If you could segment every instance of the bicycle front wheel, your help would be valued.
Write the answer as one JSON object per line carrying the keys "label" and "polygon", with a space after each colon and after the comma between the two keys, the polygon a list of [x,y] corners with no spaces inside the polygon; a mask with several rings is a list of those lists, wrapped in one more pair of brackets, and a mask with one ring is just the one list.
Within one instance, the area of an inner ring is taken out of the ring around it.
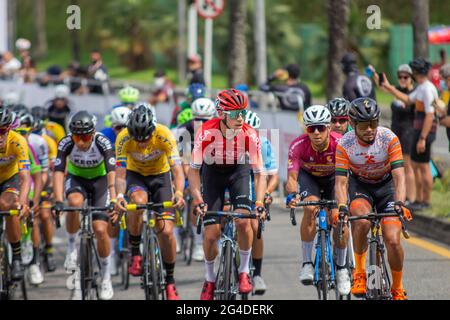
{"label": "bicycle front wheel", "polygon": [[320,288],[321,292],[321,296],[322,300],[328,300],[328,278],[327,255],[326,238],[326,234],[325,230],[320,230],[319,233],[321,244],[321,264],[320,268],[321,276]]}
{"label": "bicycle front wheel", "polygon": [[380,298],[380,286],[382,282],[379,271],[380,269],[379,265],[378,252],[378,246],[376,242],[372,241],[369,245],[369,265],[368,280],[367,297],[368,299],[379,300]]}
{"label": "bicycle front wheel", "polygon": [[93,285],[93,277],[92,254],[90,246],[90,239],[85,236],[82,236],[80,246],[80,284],[82,296],[82,300],[91,300],[95,299],[95,293],[93,292],[95,289]]}
{"label": "bicycle front wheel", "polygon": [[223,249],[224,261],[224,299],[227,300],[233,300],[234,298],[232,279],[234,275],[233,272],[233,255],[231,243],[227,240],[226,242]]}

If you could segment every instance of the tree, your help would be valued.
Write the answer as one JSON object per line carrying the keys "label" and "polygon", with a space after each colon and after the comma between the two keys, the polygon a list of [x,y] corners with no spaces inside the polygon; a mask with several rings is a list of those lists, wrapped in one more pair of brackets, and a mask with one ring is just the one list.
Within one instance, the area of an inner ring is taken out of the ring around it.
{"label": "tree", "polygon": [[328,73],[326,90],[327,100],[341,95],[342,91],[343,76],[341,70],[340,61],[346,50],[347,38],[347,28],[349,8],[349,0],[327,0],[328,24],[328,42],[329,46],[328,55]]}
{"label": "tree", "polygon": [[34,40],[35,44],[34,45],[34,54],[38,59],[43,58],[47,55],[47,49],[48,51],[46,28],[45,24],[46,20],[46,11],[45,0],[33,0],[34,11],[34,33],[35,31]]}
{"label": "tree", "polygon": [[229,64],[229,73],[228,82],[230,87],[232,87],[239,83],[247,83],[247,54],[246,31],[246,26],[247,10],[246,1],[236,0],[229,1],[230,7],[230,24],[229,28],[230,32],[230,39],[229,43],[230,47]]}
{"label": "tree", "polygon": [[419,57],[428,58],[428,38],[429,16],[429,0],[412,0],[413,14],[413,22],[412,20],[413,27],[414,49],[414,57]]}

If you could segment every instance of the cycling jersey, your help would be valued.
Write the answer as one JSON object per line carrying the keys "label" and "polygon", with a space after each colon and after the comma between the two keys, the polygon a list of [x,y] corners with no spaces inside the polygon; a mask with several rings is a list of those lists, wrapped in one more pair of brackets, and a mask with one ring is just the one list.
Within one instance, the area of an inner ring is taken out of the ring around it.
{"label": "cycling jersey", "polygon": [[19,134],[13,131],[9,131],[6,144],[3,149],[0,149],[0,184],[8,180],[12,177],[19,172],[24,171],[29,171],[30,169],[29,150],[27,142],[25,138]]}
{"label": "cycling jersey", "polygon": [[336,148],[341,135],[335,132],[330,132],[329,143],[326,149],[321,152],[315,150],[308,135],[304,134],[294,140],[290,146],[288,160],[288,172],[295,171],[299,172],[302,169],[314,176],[321,177],[333,175],[335,171],[335,158]]}
{"label": "cycling jersey", "polygon": [[38,157],[32,145],[28,143],[29,151],[30,168],[30,172],[32,175],[34,174],[42,171],[42,167]]}
{"label": "cycling jersey", "polygon": [[35,133],[31,133],[28,138],[29,145],[31,145],[32,146],[37,157],[38,158],[42,168],[42,171],[48,171],[49,164],[48,151],[48,147],[46,142],[44,138]]}
{"label": "cycling jersey", "polygon": [[58,143],[59,143],[61,139],[65,137],[65,130],[63,126],[55,122],[51,122],[51,121],[47,123],[45,127],[46,133]]}
{"label": "cycling jersey", "polygon": [[[261,135],[260,141],[261,139],[261,150],[264,167],[264,170],[267,175],[273,175],[277,173],[278,171],[278,167],[276,159],[272,149],[272,146],[270,142],[266,137],[262,136]],[[252,173],[251,182],[252,186],[251,187],[252,201],[256,201],[256,193],[254,183],[254,176]]]}
{"label": "cycling jersey", "polygon": [[208,121],[205,119],[194,119],[189,121],[182,125],[172,130],[173,133],[176,138],[177,142],[178,149],[181,157],[183,157],[183,160],[189,163],[191,159],[191,154],[194,146],[195,134],[195,128],[197,125],[199,129],[203,122]]}
{"label": "cycling jersey", "polygon": [[385,181],[391,178],[391,171],[396,168],[404,166],[401,146],[398,138],[390,129],[383,127],[378,127],[377,130],[374,143],[370,145],[362,144],[357,138],[354,131],[347,133],[340,141],[336,150],[336,175],[346,176],[348,171],[359,180],[365,183],[374,184]]}
{"label": "cycling jersey", "polygon": [[117,136],[115,132],[112,128],[106,128],[102,130],[101,129],[101,133],[107,137],[110,141],[112,144],[114,151],[115,149],[115,144]]}
{"label": "cycling jersey", "polygon": [[44,139],[48,147],[48,157],[51,162],[55,161],[57,155],[58,150],[57,152],[58,147],[56,142],[55,141],[55,140],[45,133],[42,133],[41,135]]}
{"label": "cycling jersey", "polygon": [[71,134],[63,138],[58,145],[58,155],[55,164],[55,171],[64,172],[66,167],[66,160],[69,159],[67,167],[68,167],[68,174],[86,179],[94,179],[105,175],[115,169],[115,158],[111,143],[105,136],[97,132],[95,135],[92,143],[88,150],[84,151],[80,150],[73,141]]}
{"label": "cycling jersey", "polygon": [[197,133],[192,154],[191,167],[195,169],[200,169],[203,163],[210,165],[221,166],[233,166],[245,164],[250,162],[254,173],[259,173],[264,171],[261,152],[261,143],[257,132],[248,124],[244,123],[242,129],[235,135],[233,139],[227,140],[222,134],[220,127],[221,118],[216,118],[203,123],[201,129]]}
{"label": "cycling jersey", "polygon": [[[426,114],[435,112],[435,107],[434,109],[433,103],[438,97],[438,93],[436,88],[428,79],[425,82],[417,86],[416,90],[409,94],[409,99],[415,103],[415,114],[414,119],[413,126],[415,130],[422,130]],[[432,127],[429,133],[436,133],[437,127],[437,121],[434,117]]]}
{"label": "cycling jersey", "polygon": [[161,174],[169,171],[170,167],[181,163],[177,147],[175,138],[169,128],[161,124],[157,124],[150,141],[145,148],[140,148],[137,141],[130,136],[126,128],[120,132],[116,140],[116,152],[117,162],[116,166],[138,173],[144,176],[155,175]]}

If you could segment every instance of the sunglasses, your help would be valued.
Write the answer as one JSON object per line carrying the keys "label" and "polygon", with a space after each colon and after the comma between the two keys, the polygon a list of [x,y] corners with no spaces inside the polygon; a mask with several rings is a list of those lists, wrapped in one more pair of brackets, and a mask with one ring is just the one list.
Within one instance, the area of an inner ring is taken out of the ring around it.
{"label": "sunglasses", "polygon": [[410,78],[409,76],[398,76],[398,79],[401,80],[406,80]]}
{"label": "sunglasses", "polygon": [[119,131],[120,131],[125,128],[126,128],[126,126],[122,126],[118,125],[120,126],[114,126],[113,129]]}
{"label": "sunglasses", "polygon": [[327,127],[326,125],[314,125],[306,127],[307,132],[312,134],[313,133],[317,130],[321,133],[325,131],[326,131]]}
{"label": "sunglasses", "polygon": [[5,127],[7,128],[3,127],[5,128],[0,128],[0,135],[4,135],[8,133],[9,133],[10,129],[10,127]]}
{"label": "sunglasses", "polygon": [[363,131],[368,129],[370,125],[371,130],[372,129],[376,129],[378,126],[379,122],[378,118],[377,120],[365,121],[361,122],[357,122],[357,124],[356,124],[358,129]]}
{"label": "sunglasses", "polygon": [[20,134],[22,135],[26,135],[33,129],[30,127],[28,128],[16,128],[15,131]]}
{"label": "sunglasses", "polygon": [[346,117],[335,117],[337,118],[332,118],[331,122],[334,124],[338,123],[342,125],[348,122],[348,118]]}
{"label": "sunglasses", "polygon": [[248,110],[246,109],[240,109],[242,110],[225,111],[222,112],[227,115],[232,119],[238,119],[240,117],[245,118],[246,114],[247,116]]}
{"label": "sunglasses", "polygon": [[93,136],[92,134],[84,134],[76,135],[78,134],[73,134],[72,136],[74,141],[77,142],[83,141],[84,142],[90,142],[88,141],[92,140]]}

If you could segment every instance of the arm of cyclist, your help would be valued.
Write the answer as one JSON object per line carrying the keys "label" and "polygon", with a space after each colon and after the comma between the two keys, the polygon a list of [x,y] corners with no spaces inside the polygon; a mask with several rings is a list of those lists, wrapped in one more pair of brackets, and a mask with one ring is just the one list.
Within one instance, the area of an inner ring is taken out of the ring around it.
{"label": "arm of cyclist", "polygon": [[336,175],[335,180],[335,193],[338,204],[338,210],[332,209],[332,223],[335,228],[339,220],[339,216],[343,214],[345,221],[348,219],[349,212],[347,204],[348,202],[348,177],[343,175]]}
{"label": "arm of cyclist", "polygon": [[24,216],[28,216],[29,212],[29,201],[28,197],[30,189],[31,183],[31,178],[30,171],[28,170],[23,170],[19,172],[20,189],[19,187],[19,204],[21,209],[20,212],[20,217]]}
{"label": "arm of cyclist", "polygon": [[279,182],[279,177],[278,173],[274,173],[276,174],[271,174],[268,176],[267,187],[265,195],[265,204],[271,205],[270,204],[272,203],[273,199],[271,195],[278,186]]}
{"label": "arm of cyclist", "polygon": [[395,211],[400,214],[402,214],[404,218],[408,221],[412,221],[412,215],[410,211],[404,204],[406,197],[406,191],[405,172],[404,167],[400,167],[392,170],[393,181],[395,188]]}
{"label": "arm of cyclist", "polygon": [[32,174],[32,176],[34,184],[33,197],[32,202],[33,200],[33,205],[32,209],[36,217],[39,215],[40,201],[41,197],[41,193],[43,189],[43,182],[42,175],[43,177],[43,172],[39,171]]}
{"label": "arm of cyclist", "polygon": [[286,190],[288,194],[286,205],[289,208],[295,208],[295,207],[300,200],[300,197],[298,193],[298,171],[289,171],[288,174],[288,180],[286,184]]}
{"label": "arm of cyclist", "polygon": [[200,170],[195,168],[191,167],[189,171],[188,178],[191,195],[193,199],[192,205],[193,204],[195,209],[194,212],[195,215],[201,214],[207,211],[207,207],[206,203],[205,205],[202,209],[198,206],[205,203],[201,193],[201,187]]}
{"label": "arm of cyclist", "polygon": [[126,167],[116,167],[115,176],[115,183],[116,197],[117,201],[115,205],[115,210],[118,211],[126,211],[127,202],[124,197],[124,195],[126,191]]}
{"label": "arm of cyclist", "polygon": [[185,178],[182,165],[180,164],[175,164],[171,169],[173,174],[174,180],[175,191],[172,200],[174,204],[174,208],[178,209],[182,209],[185,205],[184,201],[183,194],[185,183]]}
{"label": "arm of cyclist", "polygon": [[261,172],[260,173],[256,173],[254,174],[255,182],[256,202],[255,201],[256,206],[256,210],[260,213],[262,213],[260,218],[265,221],[266,215],[265,210],[258,209],[260,207],[264,208],[264,200],[265,192],[267,188],[267,182],[265,173]]}

